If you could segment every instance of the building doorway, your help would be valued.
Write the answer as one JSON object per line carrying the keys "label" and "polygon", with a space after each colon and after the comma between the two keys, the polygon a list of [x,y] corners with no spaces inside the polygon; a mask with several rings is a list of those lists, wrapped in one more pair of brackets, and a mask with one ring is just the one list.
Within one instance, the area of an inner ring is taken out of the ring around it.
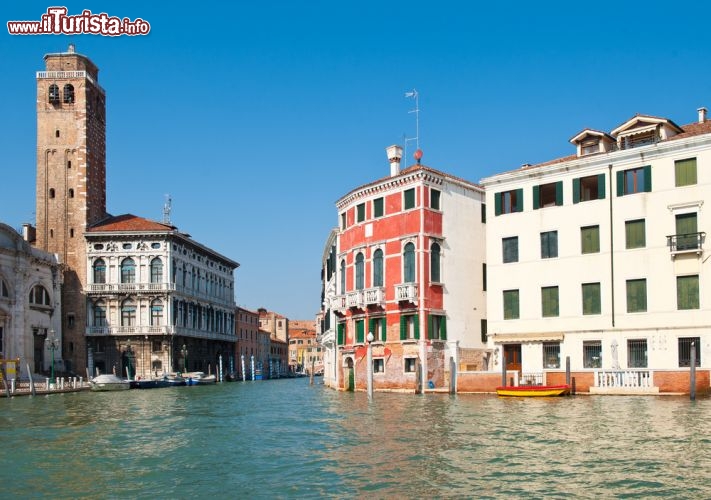
{"label": "building doorway", "polygon": [[504,344],[504,357],[507,371],[516,371],[521,373],[522,364],[521,363],[521,344]]}
{"label": "building doorway", "polygon": [[347,382],[346,389],[349,391],[354,391],[354,371],[353,360],[350,356],[347,360],[347,371],[346,384]]}

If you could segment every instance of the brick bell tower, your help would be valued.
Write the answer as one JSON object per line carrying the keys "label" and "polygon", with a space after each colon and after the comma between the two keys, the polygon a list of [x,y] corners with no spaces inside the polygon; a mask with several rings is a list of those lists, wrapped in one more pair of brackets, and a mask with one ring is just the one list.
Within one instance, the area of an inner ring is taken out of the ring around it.
{"label": "brick bell tower", "polygon": [[86,327],[86,298],[83,292],[87,279],[85,230],[91,225],[106,217],[106,150],[105,93],[98,81],[98,68],[90,59],[75,52],[74,46],[70,44],[67,52],[44,55],[45,71],[37,71],[37,139],[36,246],[46,251],[59,254],[63,267],[62,304],[62,357],[68,370],[80,376],[86,376],[87,356],[85,335]]}

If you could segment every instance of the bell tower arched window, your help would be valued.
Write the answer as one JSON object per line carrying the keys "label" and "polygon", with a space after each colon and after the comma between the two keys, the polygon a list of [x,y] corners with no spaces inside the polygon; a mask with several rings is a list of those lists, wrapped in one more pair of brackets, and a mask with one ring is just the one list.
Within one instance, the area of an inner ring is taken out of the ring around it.
{"label": "bell tower arched window", "polygon": [[52,84],[49,86],[48,93],[48,102],[52,104],[58,104],[60,101],[59,88],[56,84]]}
{"label": "bell tower arched window", "polygon": [[70,84],[66,84],[64,87],[63,91],[64,103],[70,104],[75,102],[74,87]]}

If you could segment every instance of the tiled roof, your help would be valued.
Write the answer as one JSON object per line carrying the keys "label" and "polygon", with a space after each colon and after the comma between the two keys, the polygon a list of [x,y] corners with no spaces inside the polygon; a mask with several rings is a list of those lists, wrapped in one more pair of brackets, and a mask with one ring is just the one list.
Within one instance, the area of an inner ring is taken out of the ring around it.
{"label": "tiled roof", "polygon": [[[696,122],[681,126],[680,128],[683,132],[675,135],[670,138],[660,142],[662,143],[709,133],[711,133],[711,120],[708,120],[702,123]],[[532,165],[527,165],[518,169],[512,170],[510,172],[521,170],[525,170],[543,167],[565,162],[580,158],[575,154]],[[638,115],[641,116],[650,116],[648,115]]]}
{"label": "tiled roof", "polygon": [[118,232],[137,231],[166,232],[170,232],[176,230],[175,226],[164,224],[130,214],[115,216],[111,216],[95,224],[86,231],[89,232],[110,232],[114,231]]}

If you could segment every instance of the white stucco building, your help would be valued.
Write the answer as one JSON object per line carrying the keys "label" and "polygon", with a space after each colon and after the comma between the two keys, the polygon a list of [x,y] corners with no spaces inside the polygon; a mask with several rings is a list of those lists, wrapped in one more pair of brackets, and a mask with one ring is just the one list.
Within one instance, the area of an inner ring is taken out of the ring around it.
{"label": "white stucco building", "polygon": [[489,346],[495,349],[498,367],[503,354],[509,368],[525,373],[564,368],[568,356],[573,370],[645,370],[653,381],[654,371],[688,369],[692,341],[695,347],[698,366],[711,367],[711,287],[707,286],[711,273],[705,239],[711,228],[708,203],[711,193],[711,126],[702,107],[695,122],[681,127],[667,118],[637,115],[610,132],[585,129],[569,141],[576,147],[576,154],[537,165],[529,165],[483,179],[489,211],[486,248],[488,271],[487,299]]}
{"label": "white stucco building", "polygon": [[[27,377],[27,365],[33,373],[50,373],[53,353],[55,362],[55,375],[63,370],[61,355],[61,313],[59,261],[56,255],[42,251],[33,247],[16,231],[5,224],[0,224],[0,358],[7,360],[19,358],[22,377]],[[14,378],[12,373],[8,373],[8,378]]]}

